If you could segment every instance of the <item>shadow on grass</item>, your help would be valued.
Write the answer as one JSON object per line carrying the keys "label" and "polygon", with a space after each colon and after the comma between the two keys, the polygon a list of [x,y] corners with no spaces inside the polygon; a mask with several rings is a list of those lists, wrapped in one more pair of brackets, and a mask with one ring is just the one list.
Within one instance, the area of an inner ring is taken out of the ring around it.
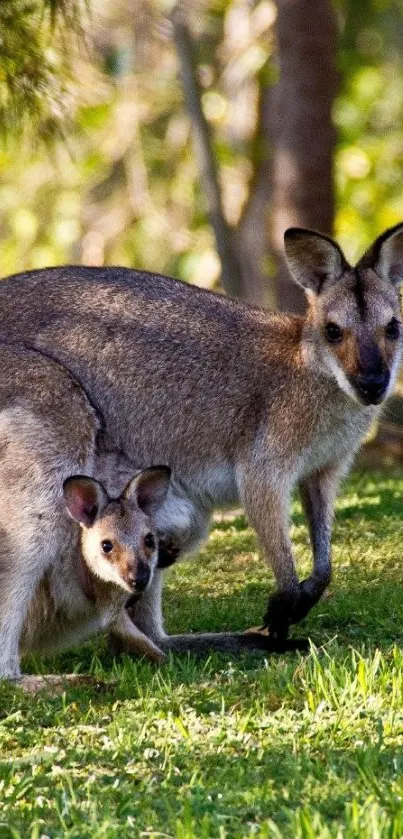
{"label": "shadow on grass", "polygon": [[[350,581],[347,586],[339,585],[331,596],[324,598],[306,620],[291,630],[291,636],[308,636],[316,647],[327,646],[331,641],[332,656],[352,646],[362,649],[387,651],[394,643],[403,644],[403,583],[396,584],[392,581],[363,583]],[[159,669],[144,659],[115,658],[105,638],[99,637],[81,647],[47,659],[28,659],[27,671],[45,673],[81,672],[99,675],[102,685],[98,688],[89,686],[84,689],[66,685],[66,691],[69,701],[84,696],[98,706],[128,696],[125,685],[120,683],[125,677],[125,664],[129,665],[130,681],[152,681],[156,673],[166,674],[175,685],[203,681],[206,663],[209,671],[218,673],[231,667],[234,655],[214,652],[208,659],[184,655],[173,655],[170,662]],[[188,624],[171,625],[171,631],[201,631],[244,630],[249,609],[251,620],[258,624],[266,601],[264,589],[256,585],[245,587],[241,595],[216,596],[212,608],[203,608],[197,596],[189,595],[186,599]],[[256,651],[244,653],[236,658],[237,666],[247,671],[261,668],[264,658],[270,662],[283,661],[289,670],[289,678],[300,658],[299,654],[270,655]],[[110,680],[114,683],[108,689],[102,682]],[[194,613],[194,621],[189,619]]]}

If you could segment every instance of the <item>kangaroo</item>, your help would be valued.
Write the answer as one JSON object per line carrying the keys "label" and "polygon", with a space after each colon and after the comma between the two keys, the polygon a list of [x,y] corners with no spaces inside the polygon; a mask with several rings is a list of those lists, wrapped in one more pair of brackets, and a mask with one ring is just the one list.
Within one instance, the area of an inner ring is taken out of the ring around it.
{"label": "kangaroo", "polygon": [[[154,516],[164,505],[169,489],[170,470],[166,466],[144,469],[133,479],[134,466],[126,455],[99,450],[97,443],[102,433],[103,421],[78,381],[67,369],[44,353],[18,345],[0,344],[0,517],[1,535],[0,568],[0,678],[20,679],[20,654],[30,650],[52,651],[80,641],[108,626],[115,646],[132,653],[142,653],[159,662],[166,658],[162,649],[133,623],[123,606],[130,600],[132,610],[141,590],[152,585],[158,553]],[[247,646],[271,650],[273,644],[256,633],[248,636]],[[22,687],[31,691],[50,681],[50,677],[23,677]],[[298,642],[283,644],[283,649],[299,647]],[[59,677],[52,677],[53,686]]]}
{"label": "kangaroo", "polygon": [[118,499],[110,499],[101,483],[87,476],[72,476],[64,482],[63,493],[67,511],[72,519],[70,542],[40,580],[26,614],[20,641],[21,654],[31,651],[53,652],[83,641],[92,635],[107,628],[134,652],[144,654],[154,661],[160,662],[166,657],[131,621],[125,609],[129,596],[138,598],[150,582],[157,560],[157,536],[150,517],[163,502],[168,488],[170,471],[164,467],[154,467],[140,473],[133,478]]}
{"label": "kangaroo", "polygon": [[[0,572],[7,595],[0,604],[1,672],[12,672],[17,618],[13,616],[14,593],[30,590],[41,566],[51,563],[64,538],[61,518],[53,519],[54,501],[34,494],[11,454],[28,449],[35,466],[38,456],[51,487],[56,454],[55,442],[62,438],[56,452],[64,451],[57,473],[74,474],[70,464],[88,456],[89,436],[95,456],[145,468],[151,463],[167,463],[173,472],[165,502],[156,513],[155,524],[160,542],[159,565],[147,590],[131,612],[136,625],[162,650],[240,649],[253,644],[245,634],[166,636],[160,607],[163,567],[195,549],[207,535],[212,512],[217,507],[242,503],[267,561],[272,565],[277,585],[264,618],[273,648],[283,646],[291,625],[301,620],[318,600],[331,578],[330,541],[334,502],[340,480],[394,384],[403,343],[398,288],[403,273],[403,223],[382,233],[354,268],[350,266],[337,243],[314,231],[292,228],[285,233],[285,249],[292,276],[306,291],[308,306],[305,317],[274,314],[162,276],[120,268],[61,267],[19,274],[0,283],[1,341],[36,354],[54,365],[58,396],[63,399],[64,378],[71,376],[86,396],[99,424],[74,423],[74,408],[69,409],[69,430],[49,394],[48,384],[39,395],[26,370],[12,376],[0,358],[0,524],[3,535],[0,551]],[[299,486],[313,547],[313,572],[299,583],[289,536],[290,495],[295,484]],[[15,535],[8,498],[20,512],[23,503],[43,516],[38,538],[31,512]],[[43,426],[52,424],[51,441]]]}

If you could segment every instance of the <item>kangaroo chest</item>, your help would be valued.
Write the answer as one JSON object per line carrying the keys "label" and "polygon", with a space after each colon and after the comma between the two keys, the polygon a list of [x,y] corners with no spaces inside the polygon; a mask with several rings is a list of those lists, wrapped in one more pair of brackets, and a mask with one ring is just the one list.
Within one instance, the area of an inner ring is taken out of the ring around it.
{"label": "kangaroo chest", "polygon": [[354,454],[369,429],[376,414],[375,409],[355,410],[348,410],[340,408],[336,405],[326,418],[314,426],[312,435],[306,447],[302,449],[299,458],[299,472],[301,476],[309,474],[322,468],[332,463],[336,464],[341,463],[347,458]]}
{"label": "kangaroo chest", "polygon": [[38,585],[28,610],[21,639],[21,652],[36,651],[52,652],[84,641],[92,635],[108,627],[121,611],[123,601],[122,594],[117,588],[115,598],[109,587],[108,597],[103,597],[95,582],[92,593],[87,590],[83,590],[82,575],[77,573],[77,561],[69,562],[67,557],[63,557],[52,569],[46,573]]}

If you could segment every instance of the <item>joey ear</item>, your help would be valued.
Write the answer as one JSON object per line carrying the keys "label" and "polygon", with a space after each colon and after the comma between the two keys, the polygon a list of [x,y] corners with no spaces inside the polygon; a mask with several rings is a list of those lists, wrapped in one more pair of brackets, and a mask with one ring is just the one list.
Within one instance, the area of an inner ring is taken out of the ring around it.
{"label": "joey ear", "polygon": [[151,516],[160,508],[165,500],[169,486],[171,474],[170,468],[166,466],[156,466],[142,471],[132,479],[125,489],[123,495],[126,499],[135,501],[140,508],[146,515]]}
{"label": "joey ear", "polygon": [[295,281],[305,289],[318,294],[338,281],[344,272],[349,266],[339,246],[330,238],[317,232],[302,228],[290,228],[285,231],[284,238],[286,256],[288,265]]}
{"label": "joey ear", "polygon": [[102,484],[96,480],[86,476],[77,475],[70,477],[64,481],[63,488],[63,492],[66,504],[67,510],[72,519],[85,527],[89,528],[103,511],[108,503],[108,496]]}
{"label": "joey ear", "polygon": [[358,263],[357,267],[362,268],[371,268],[385,281],[397,286],[403,281],[403,223],[400,223],[395,226],[386,230],[382,235],[378,237]]}

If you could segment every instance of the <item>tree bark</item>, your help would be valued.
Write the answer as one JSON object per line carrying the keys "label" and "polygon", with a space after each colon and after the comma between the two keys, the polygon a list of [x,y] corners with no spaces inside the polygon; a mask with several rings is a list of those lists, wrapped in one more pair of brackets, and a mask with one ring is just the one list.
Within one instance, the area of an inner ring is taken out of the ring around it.
{"label": "tree bark", "polygon": [[[267,283],[274,282],[276,304],[279,309],[301,311],[304,305],[303,295],[291,281],[284,261],[283,237],[286,227],[301,226],[331,234],[334,214],[333,169],[332,163],[335,143],[335,133],[331,118],[332,104],[337,91],[336,53],[337,45],[337,29],[335,13],[330,0],[277,0],[277,56],[279,79],[277,84],[262,90],[260,123],[262,159],[241,226],[242,252],[246,257],[243,270],[244,296],[265,300]],[[270,272],[269,253],[275,262]]]}
{"label": "tree bark", "polygon": [[184,7],[180,2],[175,6],[171,16],[188,112],[192,123],[200,169],[201,180],[221,262],[223,286],[229,295],[242,297],[253,303],[291,311],[302,311],[306,305],[304,295],[291,280],[284,259],[283,235],[288,226],[308,227],[327,233],[332,232],[334,207],[332,163],[335,143],[335,134],[331,117],[332,104],[337,91],[336,53],[337,47],[337,24],[331,0],[277,0],[277,62],[279,77],[277,84],[264,86],[261,92],[260,115],[256,138],[259,157],[247,205],[239,225],[236,239],[224,216],[221,193],[208,125],[203,113],[192,39],[184,14]]}

